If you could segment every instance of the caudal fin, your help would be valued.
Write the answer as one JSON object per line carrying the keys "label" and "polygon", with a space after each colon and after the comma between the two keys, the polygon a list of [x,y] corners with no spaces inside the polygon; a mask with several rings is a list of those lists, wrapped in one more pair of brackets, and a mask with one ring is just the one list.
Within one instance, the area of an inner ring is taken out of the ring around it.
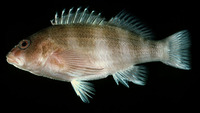
{"label": "caudal fin", "polygon": [[163,61],[165,63],[174,67],[182,69],[187,70],[191,69],[190,64],[190,53],[189,49],[190,45],[189,34],[187,30],[183,30],[183,31],[178,32],[170,36],[166,39],[168,47],[167,52],[168,52],[167,55],[168,53],[168,58]]}

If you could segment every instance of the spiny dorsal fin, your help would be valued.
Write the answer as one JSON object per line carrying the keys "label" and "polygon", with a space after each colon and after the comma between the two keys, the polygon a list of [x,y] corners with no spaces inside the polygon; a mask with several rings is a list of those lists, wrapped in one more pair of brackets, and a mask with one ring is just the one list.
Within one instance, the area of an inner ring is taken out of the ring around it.
{"label": "spiny dorsal fin", "polygon": [[82,11],[81,12],[81,7],[80,7],[74,12],[72,7],[68,12],[65,12],[65,8],[62,12],[60,17],[58,17],[58,13],[55,14],[55,18],[52,20],[51,21],[52,25],[56,25],[77,24],[77,23],[84,24],[102,25],[104,22],[105,18],[101,18],[101,13],[96,14],[94,10],[90,12],[88,12],[88,8],[86,8]]}

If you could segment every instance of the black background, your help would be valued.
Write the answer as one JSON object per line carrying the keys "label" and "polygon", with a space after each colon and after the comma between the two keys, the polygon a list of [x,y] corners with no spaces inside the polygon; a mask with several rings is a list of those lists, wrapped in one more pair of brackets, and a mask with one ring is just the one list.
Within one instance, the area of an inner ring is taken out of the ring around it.
{"label": "black background", "polygon": [[[191,1],[185,1],[177,2],[171,1],[149,2],[142,0],[138,1],[114,0],[69,0],[61,1],[57,0],[51,1],[27,1],[17,2],[8,1],[1,4],[1,28],[3,31],[3,36],[1,36],[2,53],[1,54],[1,67],[2,71],[1,76],[1,108],[8,110],[17,110],[30,111],[34,110],[39,111],[42,109],[46,111],[59,110],[63,110],[63,112],[73,112],[81,110],[81,112],[118,112],[155,111],[164,112],[162,111],[186,110],[198,110],[199,94],[199,73],[198,69],[199,61],[199,48],[198,44],[199,32],[199,19],[198,21],[199,11],[197,4]],[[151,28],[158,40],[166,37],[181,30],[188,29],[191,34],[192,48],[191,46],[192,62],[192,70],[187,71],[173,68],[158,62],[145,64],[149,70],[149,74],[146,86],[140,86],[130,83],[130,88],[127,88],[122,85],[117,86],[112,77],[110,76],[106,79],[91,81],[95,86],[96,92],[92,99],[90,99],[91,104],[84,104],[76,95],[70,83],[62,82],[41,77],[36,76],[28,72],[22,71],[7,63],[5,57],[8,52],[21,40],[43,28],[50,26],[50,20],[54,18],[55,12],[61,12],[65,7],[67,11],[72,7],[78,8],[80,5],[84,8],[89,6],[89,11],[94,10],[97,12],[102,12],[102,16],[106,16],[107,20],[114,16],[123,9],[141,19],[145,24]]]}

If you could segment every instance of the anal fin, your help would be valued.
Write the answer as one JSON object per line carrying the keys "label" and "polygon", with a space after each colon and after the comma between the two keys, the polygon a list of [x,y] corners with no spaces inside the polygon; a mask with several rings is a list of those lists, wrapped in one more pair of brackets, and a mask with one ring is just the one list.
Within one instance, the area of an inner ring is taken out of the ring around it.
{"label": "anal fin", "polygon": [[77,80],[72,80],[71,83],[77,95],[78,96],[79,96],[84,103],[89,103],[89,101],[88,97],[93,98],[89,95],[92,94],[94,95],[95,89],[93,88],[93,84],[92,84],[88,82]]}
{"label": "anal fin", "polygon": [[145,85],[146,79],[146,68],[143,66],[132,66],[130,67],[126,70],[124,70],[117,72],[114,74],[113,73],[113,77],[115,81],[117,84],[118,86],[119,84],[119,82],[126,86],[127,87],[129,87],[128,83],[129,81],[139,85]]}

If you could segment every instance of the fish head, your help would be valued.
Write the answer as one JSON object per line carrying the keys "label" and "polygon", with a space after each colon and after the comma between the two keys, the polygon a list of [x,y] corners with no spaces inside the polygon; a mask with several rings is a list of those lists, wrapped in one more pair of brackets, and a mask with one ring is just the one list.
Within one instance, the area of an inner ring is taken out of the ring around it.
{"label": "fish head", "polygon": [[48,68],[53,66],[50,65],[50,67],[48,61],[49,58],[50,60],[53,53],[58,47],[59,46],[60,48],[60,44],[58,44],[53,40],[50,38],[49,37],[49,28],[42,30],[35,33],[31,35],[25,39],[21,40],[18,44],[14,46],[8,54],[7,53],[6,59],[8,63],[16,67],[25,71],[27,71],[36,75],[44,75],[50,69]]}
{"label": "fish head", "polygon": [[18,68],[25,70],[28,70],[36,66],[33,65],[38,63],[35,62],[38,60],[38,56],[36,52],[38,52],[38,49],[32,46],[35,46],[33,41],[30,40],[32,39],[25,39],[21,40],[15,47],[11,49],[11,51],[7,54],[6,59],[9,64],[13,65]]}
{"label": "fish head", "polygon": [[6,59],[8,63],[16,67],[25,71],[27,71],[36,75],[44,75],[44,73],[48,72],[48,67],[52,67],[48,65],[47,65],[51,55],[53,54],[54,50],[56,50],[57,46],[54,41],[48,38],[48,33],[44,30],[42,30],[30,36],[25,39],[21,40],[18,44],[14,46],[8,54],[7,53]]}
{"label": "fish head", "polygon": [[7,61],[8,63],[13,65],[17,67],[21,67],[21,69],[24,65],[25,67],[26,57],[25,59],[26,49],[28,49],[31,43],[32,42],[28,39],[22,39],[24,40],[20,41],[18,45],[17,45],[13,48],[12,49],[7,55],[7,57],[6,55]]}

